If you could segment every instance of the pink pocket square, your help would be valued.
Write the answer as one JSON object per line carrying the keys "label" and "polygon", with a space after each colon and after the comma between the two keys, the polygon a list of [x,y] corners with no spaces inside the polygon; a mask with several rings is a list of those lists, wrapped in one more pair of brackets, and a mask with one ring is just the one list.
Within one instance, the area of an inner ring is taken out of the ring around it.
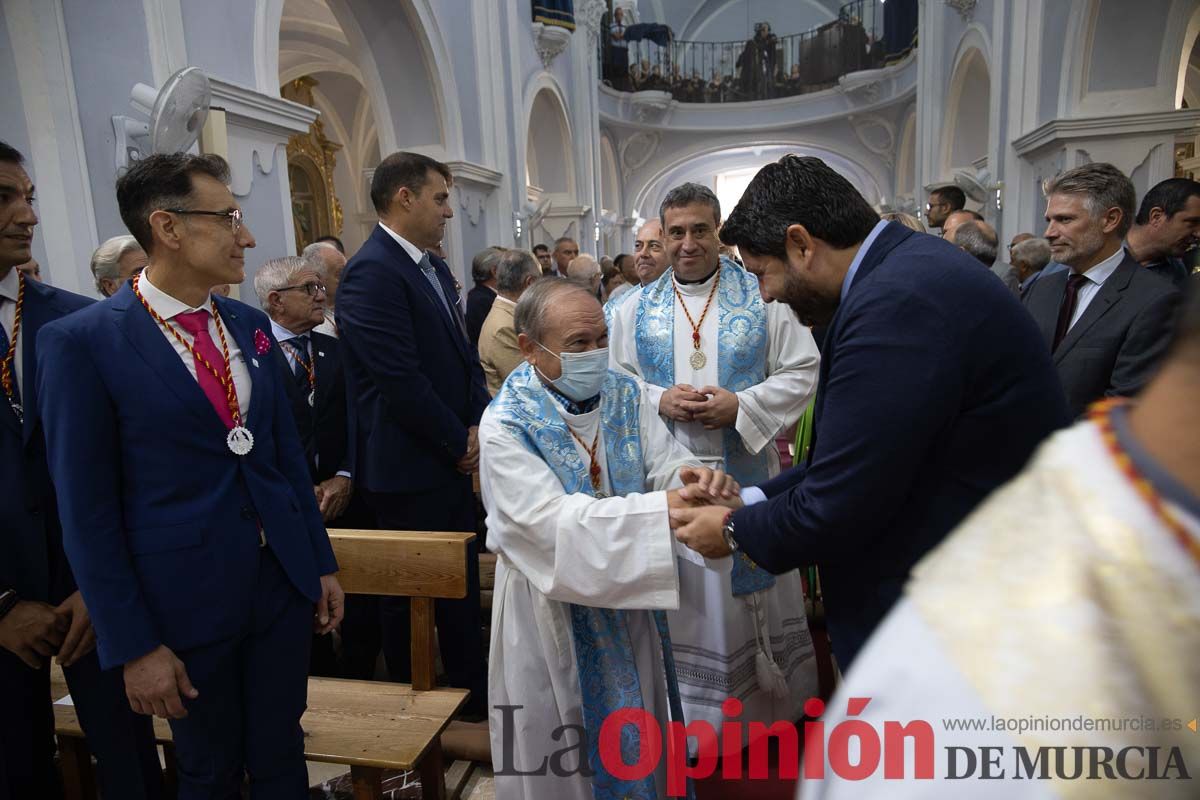
{"label": "pink pocket square", "polygon": [[258,355],[263,355],[270,351],[271,345],[270,339],[264,331],[260,329],[256,329],[254,336],[256,351]]}

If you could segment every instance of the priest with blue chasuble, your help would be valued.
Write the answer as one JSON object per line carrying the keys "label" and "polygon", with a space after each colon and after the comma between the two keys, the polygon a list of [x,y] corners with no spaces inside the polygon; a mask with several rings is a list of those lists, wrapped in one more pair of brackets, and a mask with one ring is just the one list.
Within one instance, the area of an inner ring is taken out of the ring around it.
{"label": "priest with blue chasuble", "polygon": [[[707,484],[715,502],[733,498],[738,486],[722,473],[697,468],[698,461],[669,434],[641,381],[608,369],[607,331],[601,306],[585,287],[558,280],[538,282],[522,296],[513,316],[525,362],[510,375],[482,417],[479,430],[481,487],[488,520],[489,547],[498,554],[489,663],[490,726],[499,800],[665,798],[665,759],[641,780],[623,780],[610,773],[600,755],[600,727],[617,710],[645,711],[662,734],[668,719],[683,719],[665,610],[679,607],[678,558],[699,558],[673,542],[668,509],[684,505],[676,488],[682,481]],[[636,765],[645,729],[625,724],[618,740],[622,762]]]}
{"label": "priest with blue chasuble", "polygon": [[[774,438],[798,420],[816,389],[819,356],[811,334],[783,304],[763,303],[756,277],[719,254],[720,205],[709,188],[688,182],[669,191],[660,212],[670,269],[611,314],[611,366],[647,381],[653,404],[680,443],[709,467],[722,468],[744,486],[760,484],[780,471]],[[743,704],[742,722],[771,723],[800,718],[804,701],[817,692],[814,652],[806,621],[800,576],[794,569],[775,577],[742,554],[705,563],[684,562],[680,567],[681,608],[669,615],[678,667],[684,713],[689,721],[705,720],[719,729],[726,697],[737,697]],[[734,739],[722,755],[735,758],[748,741]]]}

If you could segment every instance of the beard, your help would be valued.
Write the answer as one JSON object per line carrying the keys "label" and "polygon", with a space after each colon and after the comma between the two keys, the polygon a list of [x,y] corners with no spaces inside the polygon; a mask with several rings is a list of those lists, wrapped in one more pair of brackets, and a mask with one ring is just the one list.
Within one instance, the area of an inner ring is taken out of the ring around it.
{"label": "beard", "polygon": [[1052,255],[1055,260],[1068,266],[1085,262],[1097,253],[1104,247],[1105,241],[1104,235],[1098,226],[1087,230],[1079,235],[1073,242],[1060,244],[1058,248],[1052,247]]}
{"label": "beard", "polygon": [[802,324],[809,327],[826,325],[832,318],[840,303],[840,291],[828,291],[814,285],[789,269],[784,276],[784,295],[778,299],[787,304]]}

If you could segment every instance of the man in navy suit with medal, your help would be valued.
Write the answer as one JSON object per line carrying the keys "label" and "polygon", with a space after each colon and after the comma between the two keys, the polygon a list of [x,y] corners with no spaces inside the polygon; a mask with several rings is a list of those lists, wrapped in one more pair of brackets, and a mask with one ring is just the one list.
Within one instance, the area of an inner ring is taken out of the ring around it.
{"label": "man in navy suit with medal", "polygon": [[105,797],[152,800],[165,796],[151,721],[129,710],[120,673],[102,672],[96,655],[94,629],[64,553],[55,492],[48,470],[37,392],[37,336],[45,325],[90,305],[92,301],[22,275],[18,267],[28,261],[37,217],[34,207],[34,188],[19,152],[0,141],[0,388],[4,397],[0,398],[0,800],[59,797],[59,786],[54,761],[54,722],[50,692],[50,656],[62,667],[77,715],[98,764],[98,787]]}
{"label": "man in navy suit with medal", "polygon": [[211,287],[244,280],[244,249],[256,244],[228,187],[228,165],[216,155],[167,154],[139,160],[117,183],[117,197],[123,221],[151,258],[148,268],[109,299],[46,326],[39,337],[39,403],[45,427],[50,468],[58,493],[66,550],[94,623],[102,667],[122,668],[131,708],[170,719],[178,762],[180,800],[236,796],[246,772],[256,798],[295,798],[308,790],[300,718],[305,709],[311,633],[331,630],[341,620],[344,598],[335,576],[337,566],[314,495],[289,403],[274,364],[269,319],[259,310],[211,293]]}
{"label": "man in navy suit with medal", "polygon": [[[448,191],[452,176],[447,166],[417,153],[397,152],[383,160],[374,172],[370,194],[381,221],[344,271],[339,289],[338,316],[340,343],[357,411],[357,455],[354,475],[381,528],[401,530],[474,531],[476,526],[471,476],[478,464],[477,424],[490,399],[475,347],[469,342],[453,279],[444,261],[427,253],[443,239],[446,221],[454,215]],[[482,640],[477,557],[473,543],[468,552],[468,595],[462,600],[440,600],[434,605],[440,645],[450,685],[472,691],[466,714],[485,714],[486,678]],[[381,600],[384,654],[393,680],[409,681],[409,607],[405,597]]]}

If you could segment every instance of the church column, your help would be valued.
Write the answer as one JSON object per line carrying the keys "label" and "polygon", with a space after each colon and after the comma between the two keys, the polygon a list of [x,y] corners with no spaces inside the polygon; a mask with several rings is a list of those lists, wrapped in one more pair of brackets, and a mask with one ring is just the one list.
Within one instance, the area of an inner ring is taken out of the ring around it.
{"label": "church column", "polygon": [[598,93],[599,79],[596,60],[601,20],[606,8],[604,0],[578,0],[575,9],[577,31],[571,42],[572,85],[572,127],[575,137],[573,144],[576,155],[577,197],[580,205],[590,207],[587,213],[580,216],[579,235],[581,251],[598,255],[600,243],[596,241],[596,232],[601,208],[599,118]]}
{"label": "church column", "polygon": [[257,247],[247,252],[246,282],[242,285],[241,299],[253,303],[252,282],[255,270],[268,260],[296,254],[296,246],[286,153],[288,138],[295,134],[306,134],[320,112],[307,106],[262,93],[250,88],[210,75],[214,109],[223,109],[225,145],[221,143],[221,111],[214,110],[216,135],[210,141],[206,136],[205,147],[228,158],[232,174],[231,189],[246,214],[247,223],[257,239]]}

